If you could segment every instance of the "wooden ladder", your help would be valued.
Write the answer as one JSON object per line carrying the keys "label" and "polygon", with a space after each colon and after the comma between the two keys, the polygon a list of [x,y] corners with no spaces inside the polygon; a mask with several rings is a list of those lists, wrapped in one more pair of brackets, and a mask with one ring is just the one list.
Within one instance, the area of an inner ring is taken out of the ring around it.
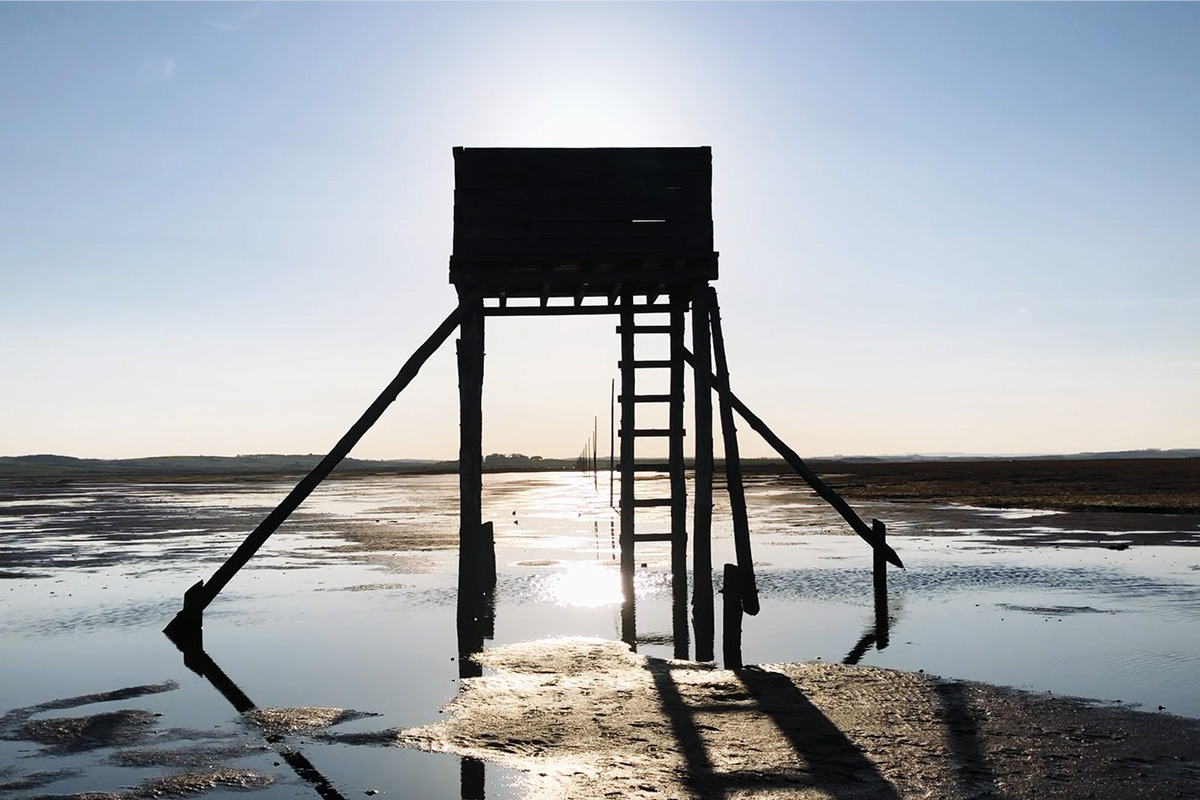
{"label": "wooden ladder", "polygon": [[[684,317],[688,303],[687,295],[674,296],[655,313],[670,315],[668,324],[638,324],[632,294],[621,296],[620,323],[616,330],[621,338],[621,390],[620,394],[621,486],[620,506],[621,530],[620,544],[622,577],[627,600],[632,599],[632,576],[635,564],[635,545],[640,542],[671,542],[673,580],[686,584],[687,529],[686,524],[686,493],[684,455]],[[668,472],[670,489],[668,497],[638,497],[636,490],[636,475],[641,472]],[[639,533],[636,523],[637,509],[670,507],[670,530]],[[635,340],[652,336],[669,336],[669,357],[665,359],[637,359]],[[669,384],[667,393],[638,393],[637,374],[647,370],[669,370]],[[663,438],[668,440],[668,461],[636,461],[636,441]],[[668,404],[668,427],[640,427],[637,422],[639,406]],[[676,650],[681,646],[677,635]]]}

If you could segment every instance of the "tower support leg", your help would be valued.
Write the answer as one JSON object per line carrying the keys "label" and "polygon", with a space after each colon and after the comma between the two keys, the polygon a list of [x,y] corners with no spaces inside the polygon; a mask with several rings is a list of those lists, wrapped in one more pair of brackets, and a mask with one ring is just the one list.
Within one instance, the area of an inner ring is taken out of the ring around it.
{"label": "tower support leg", "polygon": [[687,606],[687,544],[686,483],[684,453],[684,318],[689,298],[684,294],[674,294],[671,298],[670,324],[669,433],[669,460],[671,524],[672,603],[674,658],[687,660],[690,651]]}
{"label": "tower support leg", "polygon": [[720,398],[719,405],[725,453],[726,477],[733,523],[737,565],[741,573],[738,583],[741,594],[743,609],[750,616],[756,615],[759,610],[759,602],[753,566],[748,519],[737,438],[732,405],[729,400],[729,374],[715,290],[709,287],[709,295],[716,373]]}
{"label": "tower support leg", "polygon": [[460,446],[459,459],[460,511],[458,591],[460,599],[458,615],[460,627],[465,623],[474,624],[482,609],[482,594],[492,588],[483,574],[483,565],[487,562],[482,521],[482,398],[484,355],[484,321],[483,306],[481,298],[462,296],[459,301],[464,311],[457,343],[460,407]]}
{"label": "tower support leg", "polygon": [[713,465],[711,344],[707,285],[702,284],[694,290],[692,300],[692,318],[695,436],[693,531],[693,584],[692,609],[696,643],[696,659],[700,661],[714,661],[714,603],[711,534],[713,499]]}

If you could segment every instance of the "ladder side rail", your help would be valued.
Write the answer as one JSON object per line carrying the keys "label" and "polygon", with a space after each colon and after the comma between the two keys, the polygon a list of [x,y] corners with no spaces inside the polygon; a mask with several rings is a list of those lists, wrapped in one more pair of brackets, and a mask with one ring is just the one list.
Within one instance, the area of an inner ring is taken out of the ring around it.
{"label": "ladder side rail", "polygon": [[634,352],[634,308],[633,295],[626,293],[620,298],[620,325],[625,329],[621,334],[621,361],[620,368],[622,387],[620,395],[621,415],[621,453],[620,457],[621,485],[620,517],[621,521],[620,542],[620,557],[622,578],[630,595],[626,601],[632,601],[632,576],[634,565],[634,535],[635,495],[634,467],[635,455],[634,417],[635,411],[634,393],[635,377]]}
{"label": "ladder side rail", "polygon": [[670,371],[669,382],[669,460],[671,524],[671,544],[674,658],[687,660],[689,653],[687,602],[687,553],[688,537],[686,511],[687,500],[684,449],[684,317],[689,298],[683,292],[671,295],[671,310],[669,320]]}

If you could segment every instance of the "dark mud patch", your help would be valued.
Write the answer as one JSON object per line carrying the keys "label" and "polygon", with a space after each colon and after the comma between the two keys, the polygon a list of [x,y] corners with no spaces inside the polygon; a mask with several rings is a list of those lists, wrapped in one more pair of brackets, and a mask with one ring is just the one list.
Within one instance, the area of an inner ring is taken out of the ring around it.
{"label": "dark mud patch", "polygon": [[[88,715],[39,717],[50,712],[98,704],[123,702],[178,689],[177,684],[170,681],[70,697],[10,710],[0,718],[0,739],[42,745],[43,750],[30,758],[68,758],[71,768],[23,770],[16,766],[0,767],[0,797],[10,792],[44,789],[59,781],[76,778],[86,773],[78,758],[103,749],[116,749],[95,763],[162,772],[176,770],[175,774],[149,776],[134,786],[117,790],[38,795],[30,800],[141,800],[145,798],[184,798],[216,790],[255,790],[270,786],[275,780],[270,775],[222,763],[257,754],[267,749],[261,742],[249,742],[226,733],[175,728],[160,730],[160,714],[137,708],[119,708]],[[218,738],[227,740],[219,744],[187,744],[180,747],[180,742],[203,741]]]}
{"label": "dark mud patch", "polygon": [[246,721],[271,736],[313,731],[356,720],[377,716],[378,714],[347,709],[315,707],[285,709],[257,708],[245,713],[243,717]]}
{"label": "dark mud patch", "polygon": [[45,771],[36,771],[25,773],[20,772],[15,766],[0,768],[0,791],[15,791],[41,788],[60,780],[74,777],[82,773],[80,769],[65,769]]}
{"label": "dark mud patch", "polygon": [[1010,611],[1024,612],[1044,616],[1065,616],[1081,614],[1117,614],[1116,610],[1099,609],[1089,606],[1033,606],[1003,603],[998,606]]}
{"label": "dark mud patch", "polygon": [[194,796],[218,789],[228,789],[246,791],[265,789],[275,782],[272,776],[251,770],[231,768],[217,768],[188,772],[146,780],[133,788],[110,792],[87,792],[64,795],[40,795],[29,800],[167,800]]}
{"label": "dark mud patch", "polygon": [[247,743],[238,743],[223,745],[196,745],[185,747],[126,749],[115,752],[108,757],[107,762],[118,766],[139,767],[201,768],[258,754],[269,750],[266,746]]}
{"label": "dark mud patch", "polygon": [[[167,681],[159,684],[140,685],[109,691],[58,699],[35,705],[10,710],[0,717],[0,739],[13,740],[22,740],[28,738],[20,734],[27,729],[40,730],[36,726],[44,722],[55,722],[55,720],[45,720],[34,723],[28,722],[35,715],[49,711],[57,711],[95,704],[122,701],[176,690],[179,685],[174,681]],[[85,720],[89,718],[83,717],[75,719]]]}
{"label": "dark mud patch", "polygon": [[322,587],[315,590],[317,591],[330,592],[334,591],[355,592],[364,592],[390,590],[400,590],[413,588],[411,584],[397,583],[373,583],[371,584],[364,584],[342,587]]}
{"label": "dark mud patch", "polygon": [[[992,507],[1044,508],[1065,511],[1094,511],[1200,515],[1200,458],[1158,459],[1135,459],[1003,460],[924,462],[810,462],[814,470],[850,501],[886,499],[894,501],[953,502]],[[773,472],[790,480],[785,469],[777,465],[746,466],[747,474],[770,479]]]}
{"label": "dark mud patch", "polygon": [[[11,579],[37,580],[52,577],[49,573],[40,573],[30,570],[24,571],[0,570],[0,580]],[[1,554],[0,559],[5,558]]]}
{"label": "dark mud patch", "polygon": [[139,709],[125,709],[79,717],[54,718],[32,721],[21,726],[11,738],[24,741],[32,741],[46,746],[48,754],[57,755],[75,754],[106,747],[121,746],[142,743],[151,735],[155,722],[155,714]]}

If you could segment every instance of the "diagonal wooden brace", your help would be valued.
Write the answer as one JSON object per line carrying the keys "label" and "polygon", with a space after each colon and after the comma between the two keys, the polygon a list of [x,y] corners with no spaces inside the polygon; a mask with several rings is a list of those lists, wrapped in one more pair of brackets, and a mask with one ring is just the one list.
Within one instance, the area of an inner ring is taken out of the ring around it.
{"label": "diagonal wooden brace", "polygon": [[204,609],[290,515],[337,466],[409,383],[428,359],[458,326],[464,311],[459,305],[407,361],[396,376],[361,417],[318,464],[257,527],[207,582],[201,581],[187,590],[183,607],[164,630],[172,638],[179,637],[189,630],[199,628]]}
{"label": "diagonal wooden brace", "polygon": [[[838,493],[822,481],[819,476],[758,417],[737,397],[727,385],[723,385],[713,376],[712,386],[765,441],[772,446],[809,485],[816,493],[838,512],[864,541],[881,551],[886,561],[900,568],[904,568],[902,561],[891,546],[877,536],[871,526],[867,525]],[[694,369],[695,363],[692,354],[685,349],[684,358]]]}

